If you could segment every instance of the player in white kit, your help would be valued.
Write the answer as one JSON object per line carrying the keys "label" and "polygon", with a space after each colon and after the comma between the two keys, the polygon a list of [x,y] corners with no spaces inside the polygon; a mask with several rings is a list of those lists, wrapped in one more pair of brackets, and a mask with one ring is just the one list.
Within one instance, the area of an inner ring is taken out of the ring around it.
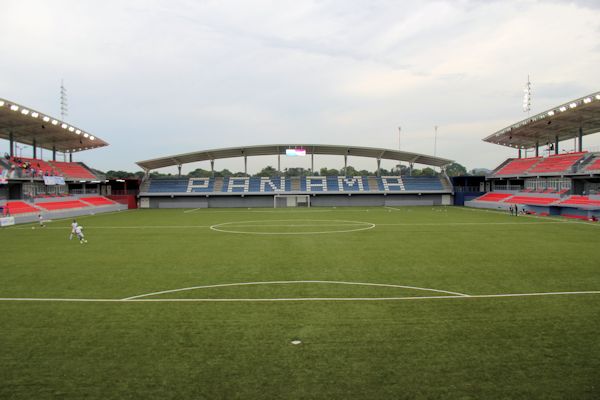
{"label": "player in white kit", "polygon": [[87,243],[87,241],[85,238],[82,230],[83,228],[82,226],[78,225],[75,230],[76,235],[80,242],[80,244]]}
{"label": "player in white kit", "polygon": [[73,221],[71,224],[72,229],[69,238],[69,240],[72,240],[73,237],[76,233],[76,229],[78,225],[77,221],[74,218]]}

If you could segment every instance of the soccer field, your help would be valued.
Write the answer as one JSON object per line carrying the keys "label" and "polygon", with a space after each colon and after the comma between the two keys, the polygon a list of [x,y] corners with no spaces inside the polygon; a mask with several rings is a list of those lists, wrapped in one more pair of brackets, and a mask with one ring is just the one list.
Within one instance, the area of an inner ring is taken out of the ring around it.
{"label": "soccer field", "polygon": [[516,217],[497,212],[453,207],[370,208],[139,210],[78,218],[89,243],[69,240],[70,220],[48,222],[46,229],[33,224],[1,229],[2,257],[0,272],[0,399],[280,399],[600,399],[600,284],[600,225],[552,218]]}

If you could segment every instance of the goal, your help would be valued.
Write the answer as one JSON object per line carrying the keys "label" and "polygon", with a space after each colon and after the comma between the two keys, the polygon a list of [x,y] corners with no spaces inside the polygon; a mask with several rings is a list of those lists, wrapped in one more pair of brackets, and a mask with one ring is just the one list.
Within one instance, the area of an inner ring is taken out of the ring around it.
{"label": "goal", "polygon": [[280,208],[301,207],[310,207],[310,195],[274,195],[274,208]]}

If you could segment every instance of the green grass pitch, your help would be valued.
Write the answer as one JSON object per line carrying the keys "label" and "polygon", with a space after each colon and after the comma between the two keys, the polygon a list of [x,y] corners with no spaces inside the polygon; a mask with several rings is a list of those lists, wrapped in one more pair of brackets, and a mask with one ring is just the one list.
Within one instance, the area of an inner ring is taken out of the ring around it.
{"label": "green grass pitch", "polygon": [[69,239],[70,220],[48,222],[46,229],[31,225],[0,229],[0,399],[593,399],[600,399],[600,225],[549,218],[516,217],[501,213],[450,207],[406,207],[402,208],[370,208],[139,210],[78,218],[89,242],[85,245]]}

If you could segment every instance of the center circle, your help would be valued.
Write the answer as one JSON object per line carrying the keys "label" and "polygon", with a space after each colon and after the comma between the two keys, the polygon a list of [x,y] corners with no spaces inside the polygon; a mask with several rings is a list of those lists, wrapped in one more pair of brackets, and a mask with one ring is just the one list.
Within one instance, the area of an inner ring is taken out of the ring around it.
{"label": "center circle", "polygon": [[312,234],[343,233],[373,229],[376,225],[372,223],[360,221],[336,220],[317,220],[295,219],[287,219],[285,220],[260,220],[227,222],[213,225],[209,228],[215,231],[228,233],[262,235],[295,235]]}

